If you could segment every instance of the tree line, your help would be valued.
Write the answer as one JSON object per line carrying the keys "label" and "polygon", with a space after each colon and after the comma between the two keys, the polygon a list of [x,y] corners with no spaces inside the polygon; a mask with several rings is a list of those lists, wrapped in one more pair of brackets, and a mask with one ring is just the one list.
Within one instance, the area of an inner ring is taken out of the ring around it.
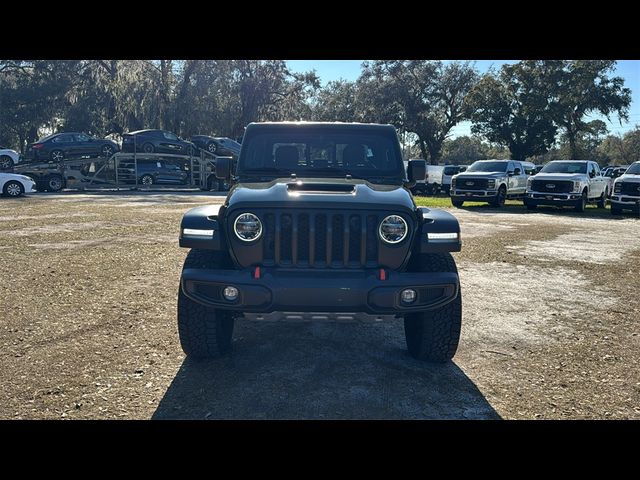
{"label": "tree line", "polygon": [[[0,143],[24,152],[25,146],[46,133],[62,131],[82,131],[98,136],[116,136],[145,127],[172,130],[184,138],[197,133],[241,138],[245,126],[252,121],[307,120],[391,123],[398,129],[407,156],[424,158],[434,164],[439,162],[468,163],[479,157],[545,160],[556,158],[592,158],[609,163],[627,163],[638,151],[638,128],[621,137],[610,135],[602,120],[586,121],[592,113],[627,121],[632,94],[621,77],[614,76],[615,60],[526,60],[480,75],[471,62],[450,62],[419,60],[391,60],[363,62],[360,75],[355,81],[331,81],[323,87],[315,71],[301,73],[290,71],[285,61],[269,60],[0,60]],[[452,129],[462,121],[471,121],[471,137],[451,138]]]}

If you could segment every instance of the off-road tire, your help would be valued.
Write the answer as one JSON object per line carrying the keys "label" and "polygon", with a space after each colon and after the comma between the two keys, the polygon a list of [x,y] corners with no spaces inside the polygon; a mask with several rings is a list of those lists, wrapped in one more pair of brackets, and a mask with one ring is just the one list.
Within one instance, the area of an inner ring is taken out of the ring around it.
{"label": "off-road tire", "polygon": [[464,201],[452,200],[451,201],[453,206],[457,208],[459,208],[463,207],[464,203]]}
{"label": "off-road tire", "polygon": [[[443,363],[450,361],[456,353],[460,337],[462,318],[461,292],[459,290],[457,297],[449,303],[437,309],[405,315],[404,321],[405,337],[409,353],[415,358],[428,362]],[[421,254],[416,270],[423,272],[457,272],[455,261],[450,253]]]}
{"label": "off-road tire", "polygon": [[505,204],[507,193],[506,189],[503,185],[499,187],[496,197],[491,203],[492,206],[498,208],[503,207]]}
{"label": "off-road tire", "polygon": [[600,208],[606,208],[607,193],[606,189],[602,194],[597,203],[597,207]]}
{"label": "off-road tire", "polygon": [[[186,355],[195,359],[205,359],[219,357],[231,352],[234,320],[231,312],[207,307],[192,300],[184,294],[179,286],[177,315],[179,336],[182,349]],[[205,250],[192,249],[186,257],[183,268],[220,268],[222,261],[219,253]]]}

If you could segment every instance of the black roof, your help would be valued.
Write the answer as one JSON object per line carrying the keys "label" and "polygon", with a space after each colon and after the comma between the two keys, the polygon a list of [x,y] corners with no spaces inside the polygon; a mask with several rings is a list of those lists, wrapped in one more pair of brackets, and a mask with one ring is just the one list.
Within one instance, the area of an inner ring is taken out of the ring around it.
{"label": "black roof", "polygon": [[256,128],[273,130],[298,128],[303,129],[311,128],[326,129],[333,129],[340,130],[345,129],[368,130],[368,131],[375,130],[386,131],[393,130],[395,133],[395,127],[388,124],[360,123],[350,122],[323,122],[289,121],[287,122],[255,122],[251,123],[247,126],[247,130]]}

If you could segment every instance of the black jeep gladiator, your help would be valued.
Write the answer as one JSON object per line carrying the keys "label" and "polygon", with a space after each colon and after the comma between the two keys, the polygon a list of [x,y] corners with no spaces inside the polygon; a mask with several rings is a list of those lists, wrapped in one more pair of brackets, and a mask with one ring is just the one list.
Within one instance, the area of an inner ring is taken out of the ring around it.
{"label": "black jeep gladiator", "polygon": [[445,363],[455,355],[461,330],[461,294],[456,266],[450,251],[461,251],[460,229],[457,219],[444,211],[417,207],[408,189],[426,174],[425,160],[411,160],[405,173],[396,131],[391,125],[332,123],[285,122],[281,123],[253,123],[247,126],[235,173],[228,159],[220,158],[216,166],[216,176],[233,184],[223,204],[190,209],[182,219],[179,246],[190,248],[182,272],[178,297],[178,323],[181,345],[187,356],[214,357],[230,352],[235,318],[270,320],[390,321],[403,318],[409,354],[421,360]]}

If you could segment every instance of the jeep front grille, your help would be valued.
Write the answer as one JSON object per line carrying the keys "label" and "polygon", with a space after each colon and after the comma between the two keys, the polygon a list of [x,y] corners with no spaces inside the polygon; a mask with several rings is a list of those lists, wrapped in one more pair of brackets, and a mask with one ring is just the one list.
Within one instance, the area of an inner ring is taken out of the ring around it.
{"label": "jeep front grille", "polygon": [[574,181],[558,180],[533,180],[531,190],[535,192],[554,193],[569,193],[573,191]]}
{"label": "jeep front grille", "polygon": [[314,268],[376,268],[378,261],[378,224],[381,219],[378,214],[349,212],[341,213],[306,212],[302,213],[283,212],[264,214],[263,266]]}

